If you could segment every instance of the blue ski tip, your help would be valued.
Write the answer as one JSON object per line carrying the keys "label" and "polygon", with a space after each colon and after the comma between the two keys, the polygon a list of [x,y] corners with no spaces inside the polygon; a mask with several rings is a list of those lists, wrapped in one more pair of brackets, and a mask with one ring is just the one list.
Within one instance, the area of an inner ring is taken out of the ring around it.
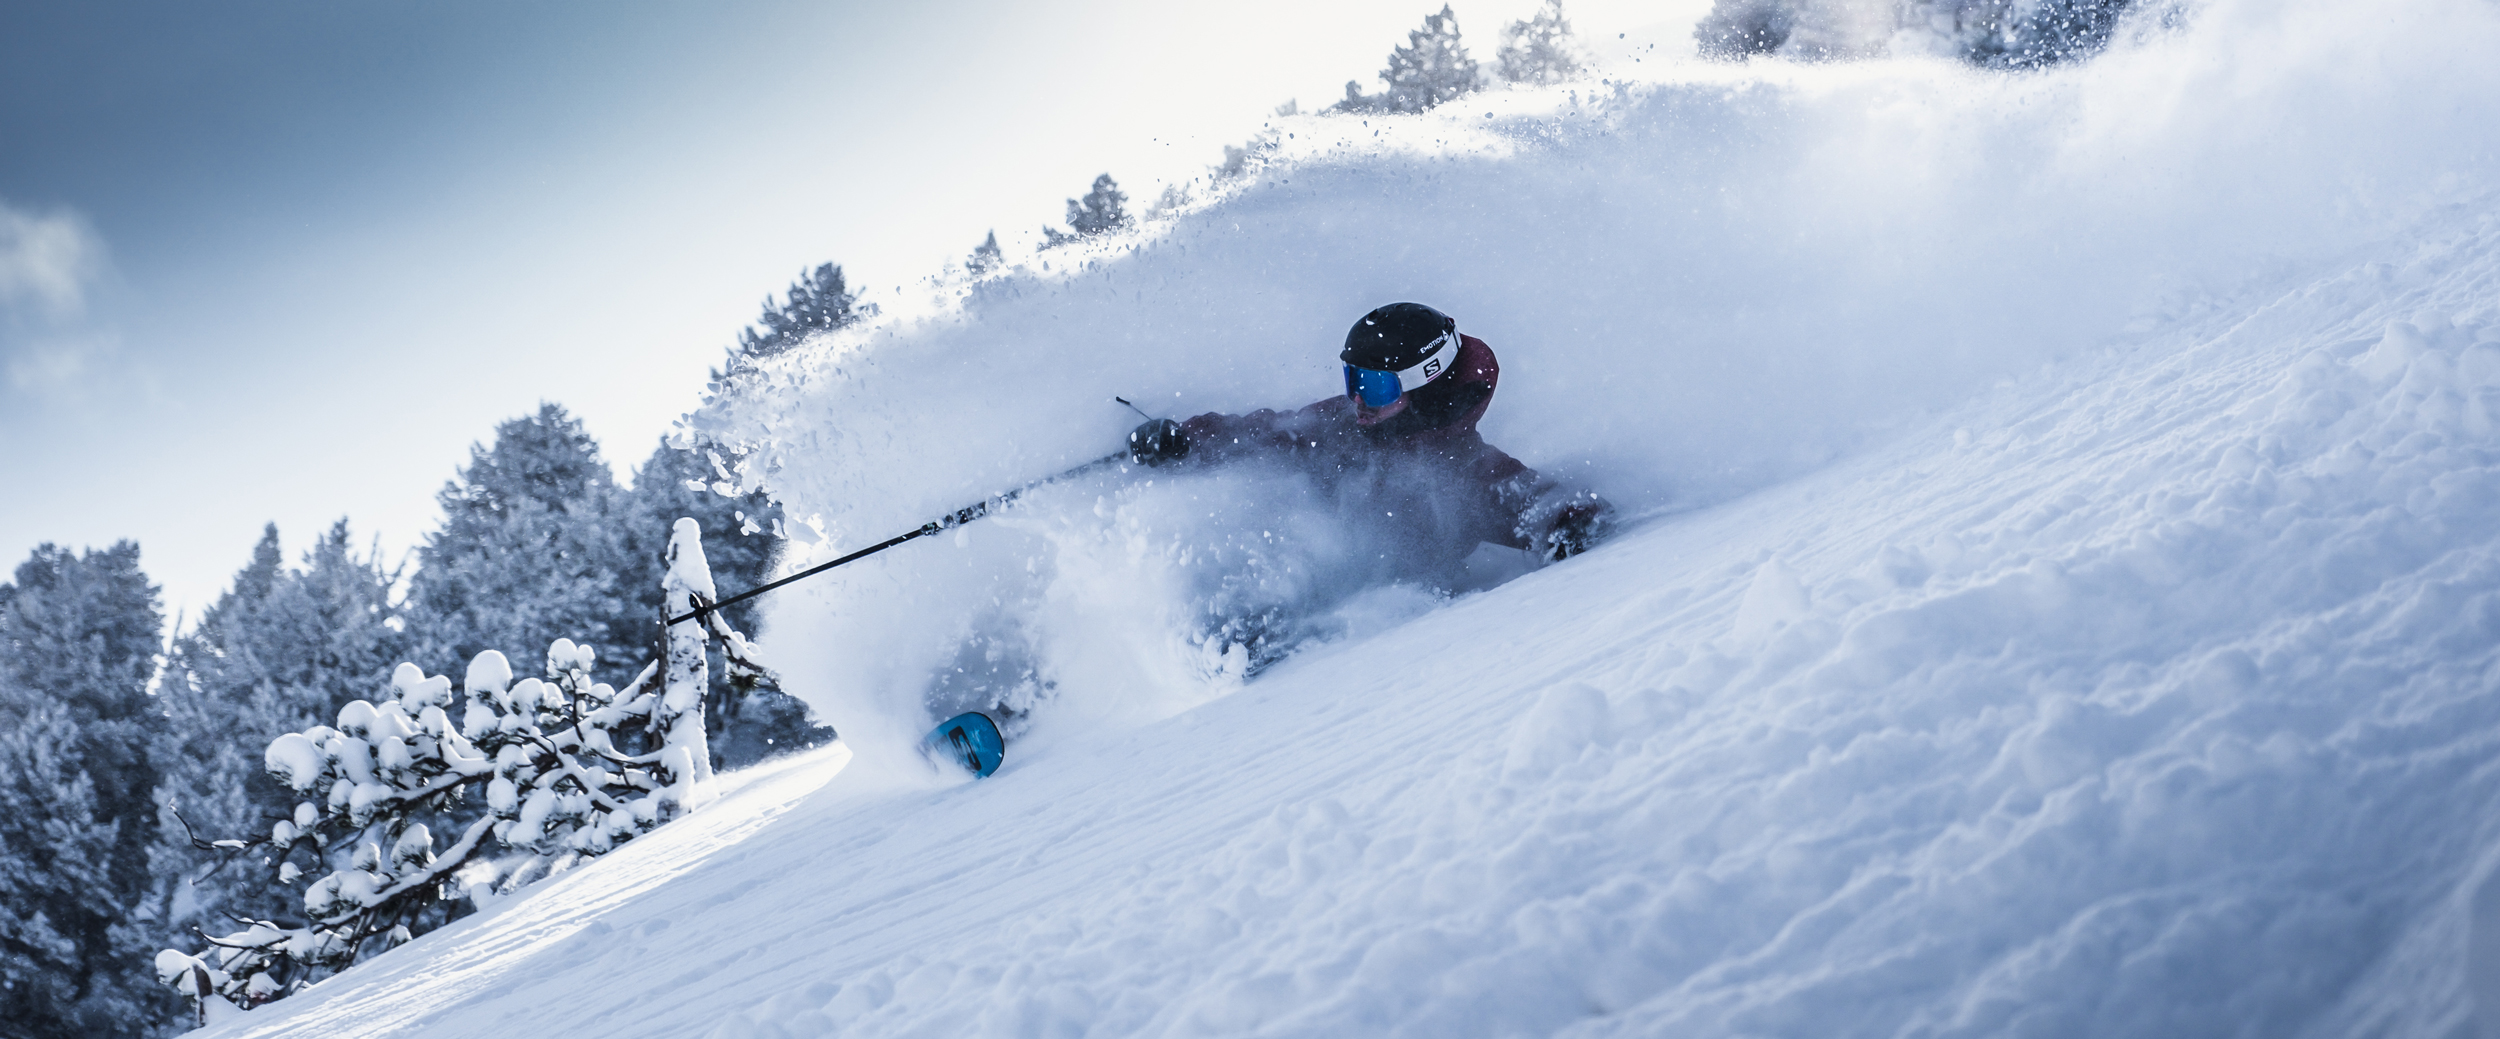
{"label": "blue ski tip", "polygon": [[924,748],[934,756],[958,764],[978,777],[985,777],[996,771],[1003,756],[1003,737],[994,722],[983,713],[968,712],[942,722],[924,738]]}

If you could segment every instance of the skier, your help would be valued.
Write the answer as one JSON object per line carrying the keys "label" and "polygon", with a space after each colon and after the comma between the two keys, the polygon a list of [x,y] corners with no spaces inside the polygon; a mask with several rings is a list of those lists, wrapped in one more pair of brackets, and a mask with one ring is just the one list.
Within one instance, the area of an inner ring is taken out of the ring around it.
{"label": "skier", "polygon": [[1279,462],[1314,478],[1345,520],[1397,554],[1409,575],[1450,584],[1481,541],[1527,550],[1553,562],[1585,551],[1608,533],[1612,508],[1593,493],[1565,491],[1483,440],[1475,428],[1496,389],[1500,367],[1484,341],[1457,332],[1455,320],[1430,306],[1405,301],[1379,307],[1353,325],[1342,350],[1346,391],[1290,413],[1262,409],[1246,415],[1203,414],[1185,421],[1149,420],[1130,433],[1130,457],[1143,466],[1197,467],[1256,461]]}

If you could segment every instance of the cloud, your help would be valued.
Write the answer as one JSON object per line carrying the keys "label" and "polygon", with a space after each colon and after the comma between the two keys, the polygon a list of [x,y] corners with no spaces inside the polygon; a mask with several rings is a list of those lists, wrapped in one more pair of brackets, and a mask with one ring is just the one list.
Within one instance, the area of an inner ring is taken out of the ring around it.
{"label": "cloud", "polygon": [[18,208],[0,199],[0,370],[4,370],[9,389],[28,392],[55,392],[69,389],[94,372],[98,362],[116,352],[117,336],[89,319],[89,298],[107,269],[105,244],[81,215],[67,208],[41,212]]}
{"label": "cloud", "polygon": [[0,199],[0,306],[21,319],[29,309],[48,323],[73,322],[84,315],[87,291],[104,268],[104,244],[79,214],[65,209],[42,213],[19,209]]}
{"label": "cloud", "polygon": [[109,332],[82,331],[74,334],[26,338],[10,337],[4,364],[7,382],[11,389],[29,392],[54,392],[72,389],[112,361],[119,350],[119,340]]}

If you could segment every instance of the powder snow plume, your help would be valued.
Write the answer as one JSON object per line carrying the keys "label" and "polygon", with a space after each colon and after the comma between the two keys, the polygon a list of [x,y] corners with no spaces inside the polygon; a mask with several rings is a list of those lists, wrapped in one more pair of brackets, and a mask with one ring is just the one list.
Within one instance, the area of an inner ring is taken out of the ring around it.
{"label": "powder snow plume", "polygon": [[[1295,407],[1337,390],[1335,348],[1354,317],[1392,299],[1432,302],[1497,349],[1505,378],[1484,435],[1538,469],[1601,489],[1637,512],[1699,508],[1817,468],[1987,384],[2098,345],[2131,341],[2489,193],[2494,74],[2472,49],[2493,35],[2490,6],[2469,2],[2355,13],[2327,4],[2215,3],[2180,34],[2151,36],[2082,67],[2009,77],[1941,62],[1681,64],[1652,79],[1480,95],[1415,118],[1302,117],[1258,175],[1173,220],[1092,251],[1062,251],[975,284],[933,310],[825,341],[700,416],[702,429],[757,449],[752,473],[827,532],[826,552],[875,542],[967,502],[1117,448],[1137,415],[1110,402],[1121,395],[1163,415]],[[1022,517],[953,534],[958,549],[862,564],[780,599],[776,631],[805,630],[817,707],[862,734],[895,713],[890,735],[905,742],[931,719],[918,702],[936,676],[993,666],[1094,701],[1062,717],[1166,712],[1228,687],[1205,636],[1206,555],[1243,583],[1269,585],[1330,568],[1319,530],[1279,543],[1281,488],[1219,479],[1086,482],[1036,495]],[[1324,613],[1348,596],[1283,588],[1271,597]]]}

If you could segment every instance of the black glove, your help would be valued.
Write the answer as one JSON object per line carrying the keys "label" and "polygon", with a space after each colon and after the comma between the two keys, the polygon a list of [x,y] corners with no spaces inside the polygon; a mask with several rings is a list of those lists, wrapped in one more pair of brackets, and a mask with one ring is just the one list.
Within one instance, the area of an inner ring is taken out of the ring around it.
{"label": "black glove", "polygon": [[1555,510],[1546,531],[1536,542],[1536,547],[1548,562],[1556,562],[1587,551],[1611,533],[1613,517],[1612,506],[1592,494],[1575,494],[1568,503]]}
{"label": "black glove", "polygon": [[1132,460],[1139,464],[1151,467],[1178,460],[1186,456],[1189,446],[1187,436],[1179,423],[1169,419],[1154,419],[1141,424],[1130,433],[1128,442]]}

